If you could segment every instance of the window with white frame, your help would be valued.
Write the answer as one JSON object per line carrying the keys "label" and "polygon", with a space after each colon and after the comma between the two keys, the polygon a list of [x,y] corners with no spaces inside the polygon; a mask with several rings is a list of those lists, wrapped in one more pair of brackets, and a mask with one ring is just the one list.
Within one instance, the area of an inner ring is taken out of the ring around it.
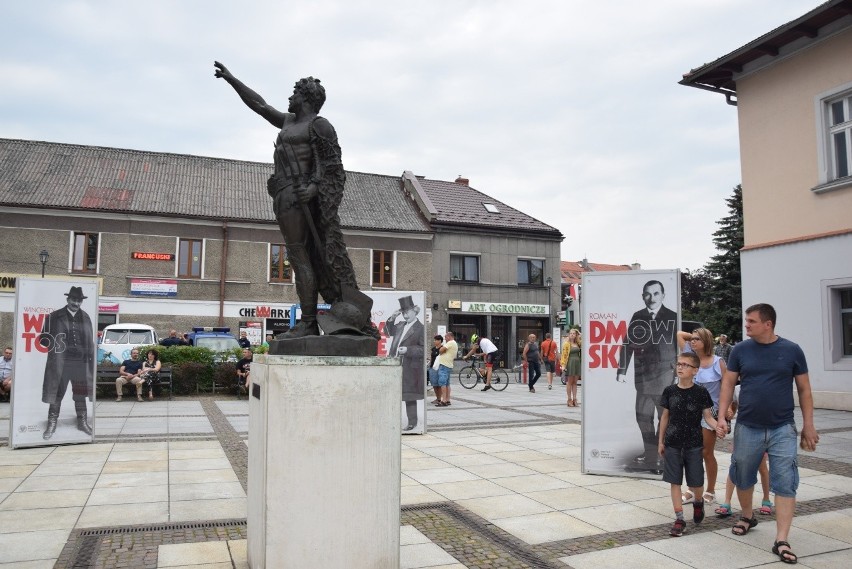
{"label": "window with white frame", "polygon": [[179,239],[178,256],[178,267],[177,276],[181,278],[201,278],[202,274],[202,255],[203,241],[198,239],[184,239]]}
{"label": "window with white frame", "polygon": [[819,94],[814,98],[817,105],[817,117],[819,128],[818,146],[819,174],[818,185],[812,190],[820,192],[852,186],[852,83],[847,83],[832,90]]}
{"label": "window with white frame", "polygon": [[393,286],[394,263],[394,251],[389,251],[372,250],[372,287],[378,287],[389,288]]}
{"label": "window with white frame", "polygon": [[269,282],[290,283],[293,281],[293,272],[286,251],[286,246],[283,244],[270,244],[269,255]]}
{"label": "window with white frame", "polygon": [[840,96],[826,101],[826,110],[828,143],[827,154],[829,179],[834,180],[850,176],[850,168],[852,168],[852,92],[848,91]]}
{"label": "window with white frame", "polygon": [[97,269],[99,245],[99,233],[92,233],[74,232],[73,238],[72,272],[79,273],[96,273]]}
{"label": "window with white frame", "polygon": [[480,259],[478,255],[462,254],[450,254],[450,280],[454,282],[479,282],[479,261]]}

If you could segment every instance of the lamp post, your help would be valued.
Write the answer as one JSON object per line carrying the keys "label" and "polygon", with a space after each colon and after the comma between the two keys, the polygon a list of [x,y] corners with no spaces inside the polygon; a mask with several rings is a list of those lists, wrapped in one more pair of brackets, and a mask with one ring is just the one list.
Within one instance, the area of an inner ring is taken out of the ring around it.
{"label": "lamp post", "polygon": [[552,315],[551,296],[553,281],[552,277],[546,277],[545,283],[548,289],[548,328],[546,331],[546,333],[551,331],[552,327]]}
{"label": "lamp post", "polygon": [[42,267],[42,271],[41,276],[43,279],[45,276],[45,269],[49,256],[49,252],[44,248],[39,254],[39,259],[41,263]]}

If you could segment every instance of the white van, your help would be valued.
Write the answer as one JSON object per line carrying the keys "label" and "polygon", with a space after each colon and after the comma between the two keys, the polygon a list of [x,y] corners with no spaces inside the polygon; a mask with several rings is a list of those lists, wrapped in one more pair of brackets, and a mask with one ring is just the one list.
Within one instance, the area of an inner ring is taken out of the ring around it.
{"label": "white van", "polygon": [[[103,330],[98,347],[98,363],[111,363],[119,364],[130,358],[130,353],[133,348],[145,345],[154,345],[158,344],[157,334],[153,327],[144,324],[128,323],[107,325]],[[144,354],[140,354],[140,359],[144,359]]]}

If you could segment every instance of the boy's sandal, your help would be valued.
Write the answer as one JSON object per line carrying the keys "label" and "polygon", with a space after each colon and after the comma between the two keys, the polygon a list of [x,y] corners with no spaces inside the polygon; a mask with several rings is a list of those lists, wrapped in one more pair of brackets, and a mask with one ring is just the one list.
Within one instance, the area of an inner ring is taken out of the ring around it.
{"label": "boy's sandal", "polygon": [[[751,518],[746,518],[745,516],[741,516],[740,520],[738,520],[732,529],[732,534],[739,536],[744,536],[754,527],[759,524],[758,523],[757,519],[753,517]],[[741,522],[744,522],[748,525],[741,525]]]}
{"label": "boy's sandal", "polygon": [[715,513],[719,518],[724,518],[728,517],[732,515],[732,509],[730,504],[726,504],[722,503],[715,509]]}
{"label": "boy's sandal", "polygon": [[712,504],[715,500],[715,495],[713,492],[709,492],[705,491],[702,497],[705,503],[710,504]]}
{"label": "boy's sandal", "polygon": [[760,508],[759,509],[759,513],[763,515],[772,515],[772,502],[768,500],[763,500]]}
{"label": "boy's sandal", "polygon": [[695,497],[693,493],[689,490],[686,490],[686,491],[682,493],[682,504],[686,504],[691,503],[694,501]]}
{"label": "boy's sandal", "polygon": [[[789,564],[796,564],[798,560],[796,554],[794,554],[789,543],[785,541],[776,541],[771,551],[778,556],[782,562]],[[789,549],[783,550],[779,549],[784,545]]]}

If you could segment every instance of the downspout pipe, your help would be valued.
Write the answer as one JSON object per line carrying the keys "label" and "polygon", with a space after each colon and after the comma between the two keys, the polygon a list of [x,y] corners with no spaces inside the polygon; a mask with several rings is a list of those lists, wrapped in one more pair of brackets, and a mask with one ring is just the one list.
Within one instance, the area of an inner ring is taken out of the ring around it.
{"label": "downspout pipe", "polygon": [[227,221],[222,221],[223,247],[220,271],[219,296],[219,309],[218,326],[224,326],[224,312],[225,290],[226,276],[228,256],[228,228]]}

